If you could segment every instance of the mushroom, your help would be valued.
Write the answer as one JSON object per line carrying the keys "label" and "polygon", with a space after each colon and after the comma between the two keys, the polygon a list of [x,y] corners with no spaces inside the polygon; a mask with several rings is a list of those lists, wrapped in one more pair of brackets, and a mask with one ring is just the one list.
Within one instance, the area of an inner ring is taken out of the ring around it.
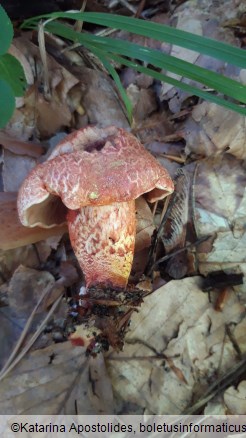
{"label": "mushroom", "polygon": [[34,168],[24,181],[20,189],[17,203],[20,220],[23,225],[29,227],[39,226],[46,228],[57,226],[67,220],[71,243],[76,256],[85,276],[86,287],[100,286],[124,289],[127,284],[131,269],[133,258],[136,228],[135,209],[135,199],[144,194],[149,202],[154,202],[165,197],[174,191],[173,183],[168,173],[132,134],[120,128],[111,126],[106,128],[89,127],[81,129],[69,135],[56,146],[46,162],[38,165]]}

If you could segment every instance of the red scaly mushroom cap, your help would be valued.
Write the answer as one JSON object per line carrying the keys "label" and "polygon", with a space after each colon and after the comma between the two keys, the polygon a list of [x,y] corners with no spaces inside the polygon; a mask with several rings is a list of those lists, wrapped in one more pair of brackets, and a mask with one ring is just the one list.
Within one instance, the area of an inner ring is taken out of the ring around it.
{"label": "red scaly mushroom cap", "polygon": [[105,128],[88,127],[77,131],[69,135],[57,145],[47,161],[36,166],[27,177],[20,188],[17,205],[20,219],[23,225],[31,227],[38,226],[48,228],[64,222],[66,218],[66,209],[76,210],[84,206],[103,205],[108,205],[115,202],[126,202],[137,198],[146,192],[149,203],[163,198],[174,191],[173,182],[167,172],[133,135],[123,129],[112,126]]}

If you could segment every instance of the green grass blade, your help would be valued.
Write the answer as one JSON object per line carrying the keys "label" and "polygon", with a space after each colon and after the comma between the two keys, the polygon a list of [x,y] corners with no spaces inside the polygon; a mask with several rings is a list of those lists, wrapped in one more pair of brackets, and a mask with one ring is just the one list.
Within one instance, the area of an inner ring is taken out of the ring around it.
{"label": "green grass blade", "polygon": [[[158,72],[152,69],[142,66],[137,63],[116,55],[110,55],[111,60],[113,60],[118,63],[132,68],[137,71],[143,73],[156,79],[170,84],[174,86],[179,88],[184,91],[191,94],[217,104],[225,108],[236,112],[242,115],[246,116],[246,108],[229,101],[210,93],[179,81],[175,79]],[[94,53],[98,57],[98,49],[87,43],[85,45],[87,49]],[[104,56],[107,57],[108,55],[104,53]]]}
{"label": "green grass blade", "polygon": [[[141,66],[135,62],[127,60],[126,59],[116,55],[111,55],[111,59],[117,62],[132,68],[140,72],[152,77],[156,79],[170,84],[186,92],[190,93],[206,100],[217,104],[221,106],[236,112],[242,115],[246,116],[246,108],[224,99],[208,92],[195,87],[184,83],[177,80],[161,73],[159,73],[152,69],[145,67]],[[93,50],[92,46],[91,48],[92,52]]]}
{"label": "green grass blade", "polygon": [[160,52],[156,50],[146,48],[139,45],[119,40],[112,39],[107,37],[106,38],[84,33],[78,33],[68,26],[55,22],[51,22],[47,24],[47,30],[63,37],[82,44],[88,43],[102,50],[106,53],[110,53],[117,54],[133,58],[144,62],[159,68],[164,69],[203,84],[212,89],[238,100],[239,102],[246,103],[246,87],[238,82],[217,73],[213,72],[166,54]]}
{"label": "green grass blade", "polygon": [[66,13],[52,13],[26,20],[22,25],[26,27],[36,25],[41,18],[47,18],[51,17],[56,18],[68,18],[77,20],[81,20],[86,22],[123,30],[150,38],[176,45],[219,59],[242,68],[246,68],[246,54],[244,50],[219,41],[174,28],[161,24],[147,21],[135,18],[121,16],[112,14],[102,13],[77,12],[75,13],[68,12]]}
{"label": "green grass blade", "polygon": [[93,52],[100,60],[109,73],[112,77],[118,89],[125,106],[127,113],[127,115],[130,125],[132,121],[132,112],[133,110],[131,102],[122,84],[118,74],[110,62],[105,55],[105,53],[101,51],[94,47],[91,47],[91,52]]}

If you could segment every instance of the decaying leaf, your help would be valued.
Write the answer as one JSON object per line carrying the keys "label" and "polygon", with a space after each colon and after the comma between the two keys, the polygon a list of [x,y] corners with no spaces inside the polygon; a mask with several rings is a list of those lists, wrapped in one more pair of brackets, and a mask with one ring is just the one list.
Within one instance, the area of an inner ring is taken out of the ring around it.
{"label": "decaying leaf", "polygon": [[[8,290],[8,294],[9,304],[11,308],[16,314],[20,320],[29,315],[33,309],[37,302],[42,292],[49,284],[50,288],[55,283],[55,279],[49,272],[43,271],[42,272],[20,265],[14,273],[10,281]],[[43,308],[39,308],[39,312],[41,312]]]}
{"label": "decaying leaf", "polygon": [[89,400],[87,393],[89,384],[88,373],[88,361],[85,356],[84,351],[81,347],[73,347],[70,342],[57,344],[35,351],[25,357],[16,369],[11,372],[1,383],[0,392],[0,409],[3,414],[26,414],[30,415],[39,414],[59,414],[66,413],[69,405],[69,414],[76,413],[76,404],[75,400],[83,395],[83,411],[80,413],[94,414],[96,413]]}
{"label": "decaying leaf", "polygon": [[[126,413],[135,413],[144,412],[150,414],[176,414],[184,412],[191,402],[200,397],[211,382],[216,381],[231,365],[232,361],[237,361],[237,355],[229,338],[225,336],[225,324],[233,321],[235,328],[240,326],[245,309],[232,291],[229,299],[221,313],[217,313],[208,299],[207,295],[200,290],[199,279],[194,277],[170,282],[144,299],[143,305],[137,314],[133,314],[130,329],[126,339],[124,351],[117,354],[111,352],[106,359],[116,399],[117,410]],[[238,344],[242,347],[245,338],[240,335],[237,339]]]}
{"label": "decaying leaf", "polygon": [[228,388],[225,392],[224,395],[224,402],[226,406],[227,410],[227,412],[231,415],[246,415],[246,381],[242,381],[238,386],[237,388],[233,387]]}
{"label": "decaying leaf", "polygon": [[[47,54],[47,59],[48,77],[51,94],[50,98],[40,91],[45,82],[45,77],[44,66],[40,56],[39,48],[36,46],[27,38],[23,36],[17,38],[13,41],[12,50],[14,56],[18,56],[18,58],[21,63],[28,81],[29,87],[25,95],[18,105],[18,109],[6,129],[7,133],[13,131],[13,120],[23,118],[24,125],[30,125],[33,133],[46,137],[53,134],[64,126],[70,126],[72,118],[71,110],[69,108],[67,96],[69,92],[79,81],[53,58]],[[15,134],[17,127],[16,122],[15,125]]]}
{"label": "decaying leaf", "polygon": [[[226,2],[226,7],[224,2],[215,2],[209,3],[205,0],[184,1],[178,6],[169,23],[174,26],[185,31],[191,32],[197,35],[201,35],[231,44],[237,46],[238,42],[233,33],[228,29],[223,28],[222,22],[226,17],[230,18],[237,13],[237,8],[231,5],[231,2]],[[167,45],[162,44],[166,51],[181,59],[188,61],[192,64],[220,73],[223,72],[224,75],[231,78],[241,80],[240,73],[240,69],[213,57],[207,56],[185,48],[171,46],[171,52]],[[174,114],[187,106],[193,106],[198,98],[193,99],[191,94],[175,88],[171,85],[164,83],[161,89],[160,98],[167,101],[170,109]],[[202,88],[202,85],[192,79],[182,78],[181,80],[186,83],[197,86]],[[180,78],[177,74],[169,73],[169,76]]]}
{"label": "decaying leaf", "polygon": [[74,72],[81,82],[82,97],[81,99],[90,123],[93,124],[97,124],[102,127],[113,125],[124,128],[128,128],[128,122],[121,105],[119,98],[114,89],[111,82],[105,74],[97,70],[94,70],[83,66],[83,69],[79,68],[74,69]]}
{"label": "decaying leaf", "polygon": [[[245,272],[246,268],[246,263],[245,246],[246,242],[245,223],[246,219],[245,173],[244,164],[240,161],[229,155],[220,156],[201,161],[198,166],[194,186],[194,224],[198,238],[207,235],[213,235],[212,243],[208,244],[201,244],[198,250],[199,268],[201,273],[206,274],[212,271],[218,271],[222,269],[230,269],[234,272]],[[241,286],[237,286],[238,291],[245,291],[245,284]]]}
{"label": "decaying leaf", "polygon": [[190,118],[187,119],[184,125],[185,137],[187,142],[185,151],[188,156],[191,153],[208,157],[219,154],[223,152],[231,154],[239,159],[246,159],[246,118],[241,115],[209,102],[204,102],[201,104],[196,106],[193,110]]}
{"label": "decaying leaf", "polygon": [[4,148],[17,155],[26,155],[31,157],[36,158],[40,157],[44,152],[45,150],[43,146],[39,144],[35,143],[22,141],[17,138],[12,137],[8,135],[3,132],[0,132],[0,143]]}
{"label": "decaying leaf", "polygon": [[[1,325],[0,334],[2,351],[0,361],[1,366],[6,363],[13,349],[13,344],[16,344],[25,325],[26,321],[32,312],[44,290],[48,288],[51,289],[55,286],[55,279],[49,272],[45,271],[41,272],[37,270],[28,268],[20,264],[13,274],[9,284],[6,283],[0,288],[5,291],[7,302],[7,306],[1,309],[1,321],[5,321],[5,323]],[[29,329],[29,333],[35,331],[40,320],[40,317],[44,310],[44,306],[39,306],[35,316]]]}
{"label": "decaying leaf", "polygon": [[211,401],[207,405],[205,409],[205,414],[210,415],[246,415],[246,381],[244,380],[239,383],[239,384],[235,386],[231,386],[222,393],[217,396]]}
{"label": "decaying leaf", "polygon": [[[94,407],[96,412],[106,415],[112,414],[114,412],[113,397],[113,393],[111,384],[105,365],[103,354],[99,354],[95,357],[90,357],[89,362],[89,380],[90,384],[89,395],[91,402]],[[79,410],[82,414],[83,410],[83,400],[80,400],[79,404],[81,406]]]}

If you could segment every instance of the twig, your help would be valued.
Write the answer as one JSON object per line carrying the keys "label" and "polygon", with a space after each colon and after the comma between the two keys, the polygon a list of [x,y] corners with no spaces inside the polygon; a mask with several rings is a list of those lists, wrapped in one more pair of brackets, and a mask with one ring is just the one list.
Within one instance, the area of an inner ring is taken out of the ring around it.
{"label": "twig", "polygon": [[236,379],[237,379],[245,372],[246,368],[246,355],[244,355],[243,359],[237,364],[229,370],[229,372],[222,377],[213,384],[205,394],[203,398],[198,401],[191,407],[184,411],[183,415],[189,415],[197,413],[213,398],[222,391],[226,389],[234,383]]}
{"label": "twig", "polygon": [[173,257],[189,248],[193,246],[196,246],[205,241],[211,237],[211,235],[206,235],[208,236],[204,236],[196,241],[196,242],[188,244],[184,247],[176,251],[161,258],[154,263],[151,269],[151,273],[157,265]]}
{"label": "twig", "polygon": [[140,4],[138,6],[137,10],[135,14],[135,18],[139,18],[142,14],[143,11],[145,7],[146,0],[141,0]]}
{"label": "twig", "polygon": [[1,370],[0,373],[0,379],[3,372],[4,373],[7,368],[14,358],[15,356],[18,352],[24,340],[30,326],[33,320],[35,314],[39,306],[43,300],[46,295],[48,294],[51,289],[51,285],[48,285],[45,289],[34,308],[26,323],[26,324],[11,354],[4,366]]}
{"label": "twig", "polygon": [[124,0],[119,0],[120,5],[121,4],[129,10],[135,15],[137,13],[137,9],[133,6],[128,3],[128,1]]}
{"label": "twig", "polygon": [[42,61],[44,74],[44,93],[45,97],[50,99],[51,95],[50,87],[49,82],[49,76],[47,58],[47,54],[45,46],[44,28],[44,24],[42,21],[38,26],[38,41],[39,45],[40,55]]}
{"label": "twig", "polygon": [[171,358],[167,358],[165,355],[161,354],[156,355],[142,356],[129,356],[111,357],[107,357],[106,360],[111,361],[130,361],[151,360],[162,360],[160,361],[166,360]]}
{"label": "twig", "polygon": [[[81,33],[83,26],[83,21],[79,20],[77,20],[74,25],[74,29],[76,32]],[[80,12],[84,12],[85,8],[86,8],[87,0],[83,0],[82,7],[81,5]]]}

